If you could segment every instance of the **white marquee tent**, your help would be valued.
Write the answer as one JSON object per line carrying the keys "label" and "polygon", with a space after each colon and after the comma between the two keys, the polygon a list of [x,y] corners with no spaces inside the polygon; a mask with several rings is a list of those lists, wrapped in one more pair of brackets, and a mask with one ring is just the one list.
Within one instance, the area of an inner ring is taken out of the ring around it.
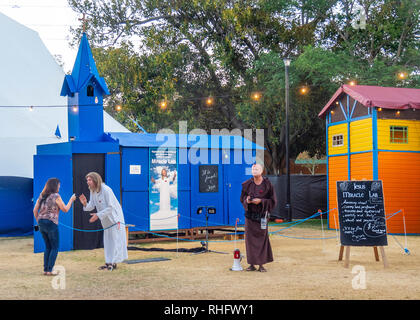
{"label": "white marquee tent", "polygon": [[[13,176],[33,178],[33,156],[36,152],[36,145],[64,142],[68,142],[67,115],[67,98],[59,96],[65,75],[65,74],[45,46],[37,33],[0,13],[0,40],[3,45],[0,51],[0,176]],[[104,132],[128,132],[129,131],[104,111]],[[58,138],[55,134],[58,125],[62,138]]]}

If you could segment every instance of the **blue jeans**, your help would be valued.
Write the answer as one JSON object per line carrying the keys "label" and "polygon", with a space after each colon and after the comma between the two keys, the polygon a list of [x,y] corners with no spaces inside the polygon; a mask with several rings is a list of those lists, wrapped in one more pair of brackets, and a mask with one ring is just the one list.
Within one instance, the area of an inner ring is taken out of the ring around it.
{"label": "blue jeans", "polygon": [[45,245],[44,258],[44,272],[52,272],[58,253],[59,241],[59,237],[58,226],[53,222],[47,219],[41,219],[38,221],[39,229],[44,240]]}

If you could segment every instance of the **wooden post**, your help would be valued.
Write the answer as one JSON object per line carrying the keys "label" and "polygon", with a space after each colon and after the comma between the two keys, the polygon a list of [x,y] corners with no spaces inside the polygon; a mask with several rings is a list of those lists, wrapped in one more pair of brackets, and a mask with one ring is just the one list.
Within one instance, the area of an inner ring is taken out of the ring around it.
{"label": "wooden post", "polygon": [[380,246],[381,255],[383,260],[384,266],[384,268],[387,268],[388,267],[388,263],[387,258],[385,254],[385,251],[383,246]]}
{"label": "wooden post", "polygon": [[350,251],[350,246],[346,246],[345,258],[344,263],[344,267],[347,268],[349,267],[349,263]]}
{"label": "wooden post", "polygon": [[342,261],[344,249],[344,246],[342,245],[340,246],[339,259],[337,260]]}
{"label": "wooden post", "polygon": [[379,260],[378,248],[375,246],[373,247],[375,258],[376,261],[380,261]]}
{"label": "wooden post", "polygon": [[129,235],[129,227],[133,227],[136,225],[127,224],[125,225],[126,233],[126,241],[128,247]]}

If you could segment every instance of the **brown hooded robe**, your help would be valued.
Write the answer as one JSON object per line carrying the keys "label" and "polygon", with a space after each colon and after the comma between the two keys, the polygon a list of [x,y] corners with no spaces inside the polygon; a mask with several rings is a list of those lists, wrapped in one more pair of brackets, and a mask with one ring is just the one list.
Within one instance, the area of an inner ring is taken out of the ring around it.
{"label": "brown hooded robe", "polygon": [[[263,181],[260,185],[256,185],[253,178],[250,179],[242,183],[242,190],[240,200],[246,212],[245,225],[245,240],[248,265],[262,265],[273,261],[273,256],[268,234],[268,225],[266,229],[261,229],[260,219],[264,216],[266,212],[270,213],[276,205],[277,200],[273,186],[267,177],[263,177]],[[262,200],[260,204],[248,204],[246,200],[249,195],[252,198],[259,198]],[[254,221],[255,217],[259,219]],[[251,220],[251,215],[253,216]]]}

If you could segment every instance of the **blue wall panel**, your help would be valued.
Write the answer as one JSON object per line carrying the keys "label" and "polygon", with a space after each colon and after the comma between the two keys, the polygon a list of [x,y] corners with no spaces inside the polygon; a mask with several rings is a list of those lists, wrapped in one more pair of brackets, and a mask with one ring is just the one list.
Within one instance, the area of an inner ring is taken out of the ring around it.
{"label": "blue wall panel", "polygon": [[179,189],[178,194],[178,215],[179,213],[178,228],[180,229],[184,229],[191,228],[191,218],[194,214],[195,213],[191,213],[190,201],[190,191],[180,191]]}
{"label": "blue wall panel", "polygon": [[[148,191],[149,183],[149,148],[122,148],[122,191]],[[141,165],[141,174],[130,174],[130,165]]]}
{"label": "blue wall panel", "polygon": [[123,192],[122,207],[126,224],[132,224],[136,226],[129,230],[136,231],[149,231],[149,194],[147,190],[142,192]]}
{"label": "blue wall panel", "polygon": [[191,190],[190,174],[191,166],[186,157],[186,149],[181,148],[179,149],[178,150],[178,175],[177,173],[178,179],[178,190],[180,191],[184,191]]}
{"label": "blue wall panel", "polygon": [[[199,207],[206,206],[216,207],[216,214],[209,215],[208,226],[216,226],[225,225],[227,222],[224,212],[223,200],[224,198],[224,189],[223,166],[220,160],[218,165],[218,192],[204,193],[199,193],[199,167],[203,163],[192,164],[190,173],[191,177],[191,220],[192,227],[201,227],[206,226],[206,222],[205,213],[197,215],[196,212]],[[204,165],[215,163],[211,163],[211,152],[206,151],[208,156],[208,160]],[[195,149],[194,154],[197,154],[197,157],[200,157],[200,151]],[[222,151],[219,156],[222,157]]]}
{"label": "blue wall panel", "polygon": [[[59,193],[66,204],[73,194],[72,165],[72,160],[70,155],[34,155],[34,203],[37,200],[46,182],[50,178],[55,177],[60,180],[60,189]],[[73,246],[73,231],[69,228],[59,225],[59,251],[65,251],[72,250]],[[66,213],[60,212],[59,219],[59,223],[72,227],[73,225],[73,209],[71,209]],[[45,246],[40,232],[34,232],[34,252],[36,253],[44,251]],[[33,223],[36,224],[35,218]]]}
{"label": "blue wall panel", "polygon": [[110,154],[106,154],[105,157],[105,169],[106,183],[113,191],[118,200],[121,202],[120,178],[120,154],[116,154],[112,153]]}
{"label": "blue wall panel", "polygon": [[[245,214],[243,207],[240,201],[240,197],[242,189],[242,183],[252,177],[250,173],[250,169],[252,165],[245,163],[245,156],[242,150],[235,150],[230,153],[235,158],[231,158],[231,164],[224,164],[225,182],[225,200],[227,208],[226,214],[227,218],[227,223],[230,225],[235,225],[237,217],[239,220],[238,224],[244,224],[245,222],[244,214]],[[242,163],[236,163],[238,159],[241,159],[240,153],[242,153],[242,159],[243,159]]]}

